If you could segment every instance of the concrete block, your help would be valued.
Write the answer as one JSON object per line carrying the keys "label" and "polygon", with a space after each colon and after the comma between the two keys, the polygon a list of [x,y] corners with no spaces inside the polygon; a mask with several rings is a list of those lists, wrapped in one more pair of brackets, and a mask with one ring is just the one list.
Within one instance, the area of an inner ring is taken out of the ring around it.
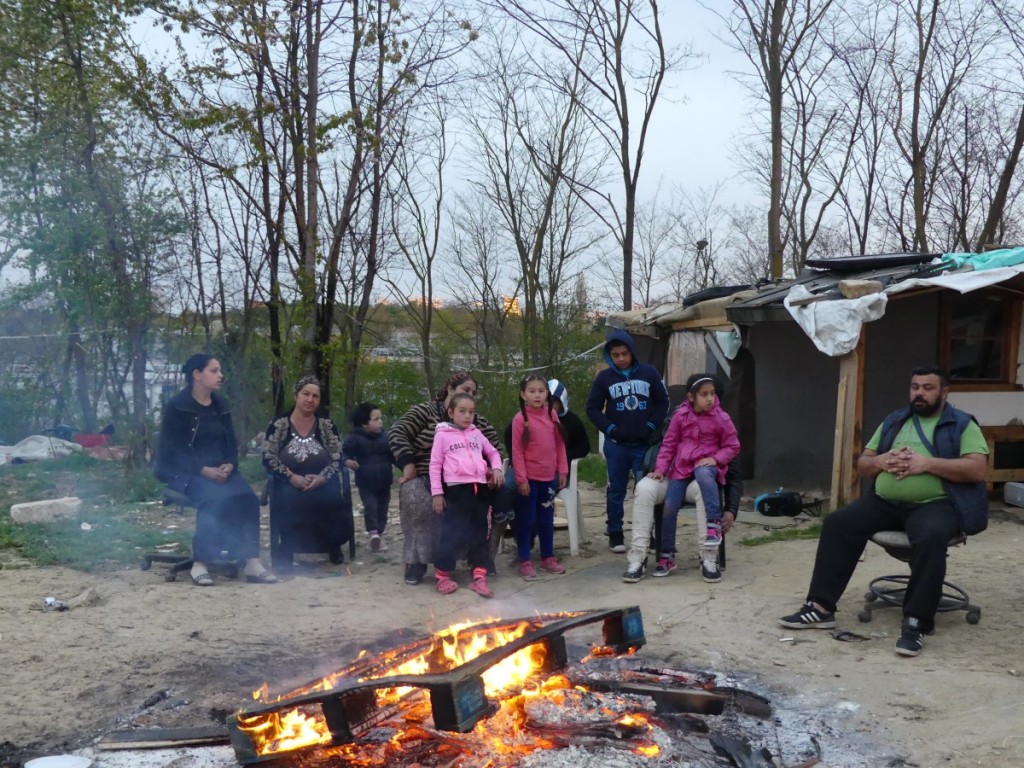
{"label": "concrete block", "polygon": [[79,497],[65,497],[63,498],[20,503],[12,506],[10,511],[13,523],[47,523],[62,519],[76,518],[84,505]]}
{"label": "concrete block", "polygon": [[1014,482],[1006,482],[1003,488],[1003,494],[1004,502],[1011,505],[1019,507],[1024,507],[1024,483]]}

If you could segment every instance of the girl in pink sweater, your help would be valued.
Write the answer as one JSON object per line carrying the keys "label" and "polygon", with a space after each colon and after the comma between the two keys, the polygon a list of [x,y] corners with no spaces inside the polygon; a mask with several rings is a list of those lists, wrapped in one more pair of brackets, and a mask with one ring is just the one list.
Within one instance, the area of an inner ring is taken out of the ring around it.
{"label": "girl in pink sweater", "polygon": [[486,581],[489,552],[487,540],[488,512],[491,501],[490,489],[500,486],[503,481],[500,454],[474,424],[476,400],[467,393],[455,393],[449,401],[447,411],[451,422],[441,422],[437,424],[432,445],[429,474],[434,513],[442,516],[440,545],[434,559],[437,591],[447,595],[457,590],[458,585],[452,578],[458,556],[466,551],[473,578],[468,588],[485,598],[494,597]]}
{"label": "girl in pink sweater", "polygon": [[722,537],[721,527],[722,515],[719,486],[724,485],[728,464],[741,450],[734,423],[720,406],[712,377],[705,373],[691,375],[687,382],[687,398],[673,414],[658,454],[654,470],[648,476],[656,480],[668,479],[662,522],[662,548],[654,576],[667,576],[676,569],[675,546],[678,513],[690,482],[697,482],[706,511],[707,529],[705,547],[717,549]]}
{"label": "girl in pink sweater", "polygon": [[512,460],[518,496],[515,526],[519,565],[519,575],[526,579],[535,579],[537,574],[530,558],[535,526],[538,534],[541,558],[539,564],[542,569],[555,574],[565,573],[566,569],[554,556],[553,545],[554,517],[554,498],[558,490],[567,486],[568,467],[562,427],[553,409],[546,380],[541,374],[530,374],[523,379],[520,386],[520,411],[514,418],[512,424]]}

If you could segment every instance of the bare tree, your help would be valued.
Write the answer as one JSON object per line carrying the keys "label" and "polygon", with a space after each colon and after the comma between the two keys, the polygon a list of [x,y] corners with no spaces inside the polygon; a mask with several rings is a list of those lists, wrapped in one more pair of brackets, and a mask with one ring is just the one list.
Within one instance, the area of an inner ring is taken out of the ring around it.
{"label": "bare tree", "polygon": [[[157,123],[189,153],[221,175],[234,180],[238,196],[261,213],[270,246],[272,346],[280,356],[287,329],[280,324],[280,309],[287,300],[284,290],[293,290],[300,313],[298,355],[304,368],[317,370],[329,388],[332,366],[339,355],[345,367],[345,400],[353,396],[360,346],[381,257],[384,184],[395,150],[403,142],[404,116],[421,95],[455,76],[450,61],[477,35],[469,22],[453,14],[442,0],[421,0],[415,3],[377,3],[364,0],[299,0],[287,14],[242,0],[215,3],[204,0],[183,0],[164,4],[170,18],[216,45],[193,63],[182,46],[178,72],[154,73],[140,66],[138,91]],[[252,172],[263,176],[259,187],[245,181]],[[346,308],[338,319],[337,306],[342,296]]]}
{"label": "bare tree", "polygon": [[[651,307],[666,294],[666,287],[662,281],[662,275],[665,270],[664,263],[669,259],[673,243],[673,230],[675,222],[671,212],[672,204],[666,205],[658,204],[663,198],[663,181],[659,181],[658,188],[648,203],[637,205],[635,220],[635,290],[638,295],[635,300],[644,307]],[[667,290],[670,294],[675,284],[673,280],[673,285]]]}
{"label": "bare tree", "polygon": [[[662,27],[658,0],[551,0],[542,3],[535,0],[491,0],[490,4],[538,37],[572,67],[594,96],[585,106],[587,116],[618,165],[622,197],[621,210],[613,201],[612,195],[600,192],[605,205],[601,216],[618,241],[622,257],[623,309],[632,309],[635,221],[638,187],[649,129],[666,75],[679,67],[691,57],[689,49],[670,48],[666,43]],[[579,193],[589,200],[591,193],[598,192],[584,179],[572,179]]]}
{"label": "bare tree", "polygon": [[450,157],[448,129],[449,108],[444,97],[438,94],[424,111],[423,135],[409,136],[395,154],[393,172],[388,177],[389,222],[400,263],[382,273],[382,277],[415,326],[421,350],[428,391],[434,392],[440,383],[433,359],[431,345],[435,316],[435,294],[436,266],[442,246],[442,230],[446,191],[445,173]]}
{"label": "bare tree", "polygon": [[584,112],[588,92],[579,66],[570,66],[521,45],[513,35],[505,35],[505,43],[483,64],[487,73],[483,86],[473,95],[473,108],[466,110],[478,151],[473,153],[480,172],[471,185],[494,208],[517,257],[523,298],[523,361],[536,366],[548,355],[553,335],[555,295],[571,261],[586,247],[587,212],[568,180],[592,186],[599,176],[603,155],[593,152],[589,140],[592,130]]}
{"label": "bare tree", "polygon": [[796,181],[784,175],[786,137],[784,131],[785,99],[794,97],[792,90],[794,73],[799,71],[800,59],[812,55],[804,49],[818,41],[814,34],[831,10],[832,0],[766,0],[762,3],[751,0],[733,0],[730,14],[711,8],[724,22],[735,47],[745,55],[751,64],[760,87],[756,94],[766,102],[768,113],[768,131],[769,161],[767,179],[769,206],[767,227],[768,247],[772,279],[782,277],[785,246],[783,230],[783,201],[787,184]]}
{"label": "bare tree", "polygon": [[516,277],[517,269],[509,267],[517,262],[502,228],[494,223],[492,207],[475,198],[461,197],[456,202],[453,220],[454,231],[451,239],[452,259],[448,266],[445,282],[451,295],[460,297],[460,302],[473,321],[473,327],[463,341],[473,347],[476,358],[482,368],[509,367],[521,351],[510,320],[518,315],[516,299],[522,289],[522,276]]}

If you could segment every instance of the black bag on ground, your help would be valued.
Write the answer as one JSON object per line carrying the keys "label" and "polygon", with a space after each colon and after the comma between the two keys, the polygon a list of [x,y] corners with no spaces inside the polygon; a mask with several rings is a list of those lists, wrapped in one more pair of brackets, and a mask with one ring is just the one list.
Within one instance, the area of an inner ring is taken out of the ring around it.
{"label": "black bag on ground", "polygon": [[784,516],[793,517],[804,511],[805,507],[801,493],[788,491],[781,488],[776,491],[762,494],[756,497],[754,503],[755,511],[763,516],[778,517]]}

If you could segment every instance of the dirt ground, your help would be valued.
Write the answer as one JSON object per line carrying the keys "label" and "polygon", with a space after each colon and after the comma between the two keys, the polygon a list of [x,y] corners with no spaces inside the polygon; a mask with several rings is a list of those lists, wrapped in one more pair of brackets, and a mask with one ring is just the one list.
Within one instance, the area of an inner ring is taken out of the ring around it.
{"label": "dirt ground", "polygon": [[[569,557],[567,534],[558,532],[555,546],[570,572],[528,583],[511,574],[511,548],[498,558],[499,576],[491,581],[498,598],[486,602],[466,589],[442,598],[426,583],[415,588],[403,584],[396,515],[390,551],[373,557],[363,545],[352,563],[337,567],[315,558],[277,586],[222,580],[212,589],[197,589],[185,578],[166,584],[158,568],[91,575],[57,567],[41,568],[6,560],[0,574],[0,766],[17,766],[33,756],[85,749],[104,733],[136,726],[182,727],[216,724],[250,700],[250,692],[268,680],[275,691],[319,677],[365,648],[375,648],[470,618],[527,616],[537,612],[640,605],[649,642],[642,653],[682,668],[707,670],[762,686],[780,711],[809,713],[822,725],[823,766],[1024,766],[1021,703],[1024,699],[1024,614],[1019,610],[1024,571],[1024,510],[996,508],[989,530],[950,554],[949,572],[984,609],[979,625],[967,625],[962,613],[941,615],[921,657],[907,660],[893,653],[900,617],[893,609],[878,611],[870,625],[856,619],[868,578],[905,567],[871,545],[840,607],[840,628],[868,637],[868,641],[842,642],[825,631],[794,632],[777,627],[776,618],[800,605],[816,548],[814,539],[741,547],[737,539],[764,534],[764,525],[781,523],[749,512],[749,499],[731,541],[724,581],[712,586],[701,581],[694,557],[669,578],[623,584],[624,556],[608,552],[603,535],[603,493],[590,487],[583,492],[588,542],[579,557]],[[82,603],[64,613],[43,610],[48,596]],[[799,761],[782,745],[768,745],[791,766]],[[95,766],[114,766],[114,753],[98,753]],[[162,765],[197,765],[177,755]],[[692,536],[693,522],[683,525],[680,537]]]}

